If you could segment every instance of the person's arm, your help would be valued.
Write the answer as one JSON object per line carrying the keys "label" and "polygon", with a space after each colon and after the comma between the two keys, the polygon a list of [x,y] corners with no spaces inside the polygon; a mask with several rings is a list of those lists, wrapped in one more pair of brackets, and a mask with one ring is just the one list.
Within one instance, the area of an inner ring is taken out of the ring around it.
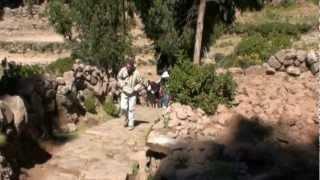
{"label": "person's arm", "polygon": [[135,76],[137,77],[135,77],[136,81],[135,79],[136,84],[134,88],[134,91],[138,92],[138,91],[142,90],[145,84],[145,83],[139,72],[136,72]]}
{"label": "person's arm", "polygon": [[125,71],[123,67],[119,72],[117,76],[118,84],[119,87],[122,88],[124,87],[125,83],[124,81],[125,77],[124,78],[125,74]]}

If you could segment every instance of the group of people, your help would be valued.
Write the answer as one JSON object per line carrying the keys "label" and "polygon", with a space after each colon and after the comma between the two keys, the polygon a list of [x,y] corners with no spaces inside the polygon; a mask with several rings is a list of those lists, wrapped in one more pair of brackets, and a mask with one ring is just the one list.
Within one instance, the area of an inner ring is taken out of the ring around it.
{"label": "group of people", "polygon": [[160,80],[156,82],[151,81],[145,82],[138,71],[137,72],[135,64],[135,60],[132,56],[128,61],[126,65],[120,70],[117,76],[119,89],[121,89],[120,102],[121,115],[124,120],[124,126],[129,128],[129,130],[134,130],[134,123],[135,119],[134,114],[134,110],[139,92],[146,88],[147,94],[148,103],[155,107],[160,106],[164,108],[168,107],[170,97],[166,87],[167,85],[167,80],[169,79],[169,75],[168,71],[164,71],[161,76]]}

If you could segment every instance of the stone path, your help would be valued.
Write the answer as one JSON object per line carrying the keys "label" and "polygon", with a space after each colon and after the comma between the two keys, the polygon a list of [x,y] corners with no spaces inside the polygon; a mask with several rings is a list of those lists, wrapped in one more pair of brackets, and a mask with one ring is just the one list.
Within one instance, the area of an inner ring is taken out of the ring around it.
{"label": "stone path", "polygon": [[27,179],[56,180],[60,179],[67,180],[125,180],[128,173],[132,171],[132,167],[135,163],[139,163],[141,169],[146,161],[145,160],[145,153],[146,149],[145,144],[146,136],[154,120],[158,119],[161,110],[142,107],[137,107],[137,126],[132,132],[122,126],[122,123],[120,119],[112,119],[102,124],[87,130],[76,139],[63,145],[58,151],[54,153],[52,158],[44,164],[36,166],[28,172],[29,176]]}

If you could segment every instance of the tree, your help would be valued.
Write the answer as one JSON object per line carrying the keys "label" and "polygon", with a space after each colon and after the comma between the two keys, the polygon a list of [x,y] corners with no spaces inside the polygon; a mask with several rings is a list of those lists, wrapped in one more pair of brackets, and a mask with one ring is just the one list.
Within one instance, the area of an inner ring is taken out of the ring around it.
{"label": "tree", "polygon": [[200,0],[200,3],[198,13],[198,17],[196,31],[195,43],[194,56],[193,60],[194,64],[201,64],[201,57],[200,57],[202,42],[203,30],[204,22],[204,18],[206,7],[206,0]]}
{"label": "tree", "polygon": [[[160,55],[159,63],[161,68],[162,64],[167,64],[172,65],[176,63],[179,55],[184,54],[188,55],[192,61],[192,56],[195,56],[195,48],[197,24],[197,14],[200,14],[198,0],[134,0],[136,7],[144,22],[147,35],[155,40],[155,46],[157,51]],[[219,27],[229,25],[234,21],[236,8],[243,9],[258,9],[262,7],[264,0],[211,0],[202,4],[202,8],[201,12],[203,12],[203,24],[203,32],[198,34],[198,36],[202,34],[202,41],[198,38],[197,49],[198,49],[196,57],[201,57],[204,48],[212,44],[212,37],[216,37],[216,31]],[[201,0],[202,3],[205,0]]]}
{"label": "tree", "polygon": [[123,63],[126,55],[130,54],[130,41],[127,33],[122,33],[127,31],[126,27],[125,10],[124,3],[121,3],[117,0],[72,0],[67,4],[62,0],[54,0],[49,2],[49,17],[50,21],[54,26],[57,32],[61,33],[68,39],[70,39],[72,44],[74,57],[80,59],[84,62],[95,65],[107,70],[111,68],[115,74],[118,70]]}

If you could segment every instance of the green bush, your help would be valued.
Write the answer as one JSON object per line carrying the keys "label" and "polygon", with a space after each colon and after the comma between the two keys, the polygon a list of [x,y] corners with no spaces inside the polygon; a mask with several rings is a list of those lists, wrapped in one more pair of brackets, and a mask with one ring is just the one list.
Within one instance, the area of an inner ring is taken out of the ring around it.
{"label": "green bush", "polygon": [[51,73],[57,74],[58,75],[62,75],[64,72],[69,71],[73,68],[72,67],[75,62],[76,61],[72,58],[68,57],[69,58],[61,58],[54,62],[53,62],[46,67],[46,70]]}
{"label": "green bush", "polygon": [[44,73],[44,69],[41,66],[37,65],[22,65],[24,66],[19,66],[17,70],[17,74],[18,76],[26,78],[34,76],[40,75]]}
{"label": "green bush", "polygon": [[312,29],[313,25],[308,23],[294,24],[289,23],[285,22],[266,22],[268,23],[256,24],[237,24],[232,27],[234,28],[230,28],[229,31],[234,33],[241,34],[247,34],[249,35],[260,34],[263,36],[267,36],[275,34],[283,34],[291,36],[298,38],[302,33],[306,33]]}
{"label": "green bush", "polygon": [[283,0],[280,5],[284,7],[288,7],[292,6],[296,4],[296,0]]}
{"label": "green bush", "polygon": [[105,102],[103,106],[104,111],[108,114],[114,117],[119,117],[120,112],[119,107],[118,109],[114,103],[113,103],[112,99],[108,97]]}
{"label": "green bush", "polygon": [[44,69],[41,66],[37,65],[9,65],[9,70],[5,70],[2,66],[0,72],[0,93],[16,92],[16,87],[17,81],[18,81],[22,78],[28,78],[42,75],[44,73]]}
{"label": "green bush", "polygon": [[66,38],[70,40],[72,39],[72,25],[71,12],[70,10],[62,1],[58,0],[52,0],[54,1],[50,1],[48,9],[49,21],[53,26],[57,32],[61,34]]}
{"label": "green bush", "polygon": [[219,62],[218,65],[223,67],[227,67],[236,66],[245,68],[252,65],[261,64],[267,60],[271,55],[282,49],[289,48],[292,44],[293,40],[298,39],[302,33],[309,32],[313,25],[305,24],[296,24],[273,22],[267,22],[269,23],[258,24],[260,25],[244,24],[237,25],[231,30],[234,32],[243,34],[247,34],[238,45],[232,55]]}
{"label": "green bush", "polygon": [[289,47],[292,43],[291,41],[291,37],[287,35],[277,34],[275,34],[271,36],[264,37],[260,34],[254,34],[256,35],[249,36],[243,39],[236,48],[235,53],[238,56],[252,56],[256,53],[262,61],[266,61],[270,56],[279,50],[282,49]]}
{"label": "green bush", "polygon": [[84,104],[86,111],[92,113],[96,113],[96,98],[92,95],[90,95],[86,97],[84,101]]}
{"label": "green bush", "polygon": [[58,0],[53,0],[49,2],[49,8],[48,12],[49,16],[49,20],[57,32],[63,34],[66,38],[71,40],[72,54],[77,58],[89,64],[96,65],[106,70],[111,69],[116,73],[125,61],[125,57],[131,54],[130,38],[128,25],[125,16],[123,4],[118,2],[118,0],[76,0],[72,1]]}
{"label": "green bush", "polygon": [[258,54],[249,54],[251,55],[237,56],[233,55],[225,57],[224,59],[217,62],[217,66],[226,68],[233,67],[237,67],[246,68],[250,66],[255,65],[263,64],[263,62],[261,58],[260,58]]}
{"label": "green bush", "polygon": [[173,68],[169,82],[168,90],[175,100],[184,104],[190,105],[194,107],[198,107],[202,108],[205,112],[209,114],[213,114],[216,110],[218,104],[225,104],[229,105],[233,99],[235,94],[236,83],[235,82],[230,74],[218,75],[215,73],[215,69],[214,65],[202,65],[204,66],[193,65],[190,61],[186,60],[181,61]]}

